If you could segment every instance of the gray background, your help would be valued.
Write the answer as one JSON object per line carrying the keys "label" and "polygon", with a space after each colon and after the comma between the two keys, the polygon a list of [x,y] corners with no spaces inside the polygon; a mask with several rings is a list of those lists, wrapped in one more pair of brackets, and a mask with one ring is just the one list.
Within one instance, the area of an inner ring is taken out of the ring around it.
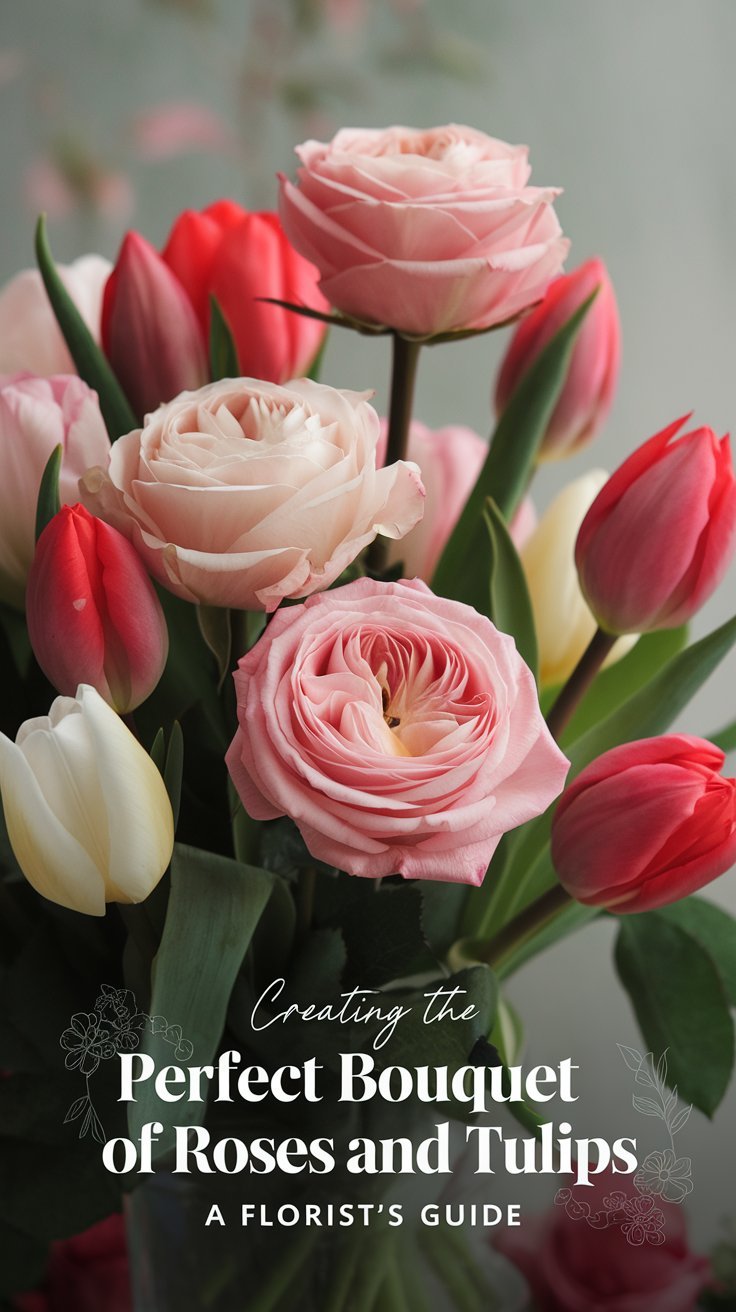
{"label": "gray background", "polygon": [[[465,0],[364,4],[362,25],[290,29],[293,3],[237,0],[26,0],[22,6],[2,0],[0,173],[3,187],[0,275],[30,263],[32,209],[28,165],[61,152],[98,169],[120,171],[133,192],[127,221],[160,243],[177,211],[227,195],[264,208],[275,204],[274,171],[291,169],[293,143],[346,125],[431,124],[455,120],[530,146],[534,181],[565,186],[558,213],[573,244],[570,267],[593,253],[605,257],[616,288],[623,322],[624,367],[615,410],[595,450],[545,472],[534,489],[537,504],[592,463],[612,469],[632,447],[685,411],[722,433],[734,422],[736,325],[733,306],[736,218],[733,83],[736,13],[732,0]],[[647,1131],[630,1109],[631,1078],[616,1054],[616,1041],[638,1046],[637,1028],[610,966],[610,929],[592,927],[526,968],[508,990],[527,1022],[530,1061],[572,1056],[584,1067],[575,1129],[612,1136]],[[457,420],[490,431],[489,391],[504,339],[494,336],[424,355],[416,413],[434,426]],[[690,1212],[698,1241],[712,1239],[720,1212],[733,1207],[726,1184],[733,1154],[736,1100],[732,1091],[712,1125],[695,1115],[684,1134],[697,1178]],[[227,151],[189,152],[153,163],[142,159],[135,145],[135,116],[169,100],[195,100],[220,114],[232,139]],[[127,219],[123,213],[104,215],[82,202],[65,217],[50,217],[55,253],[65,260],[92,248],[112,256]],[[323,379],[336,385],[376,388],[381,404],[387,375],[386,345],[333,334]],[[715,676],[682,719],[682,728],[706,734],[734,716],[733,660]],[[695,624],[704,633],[734,610],[734,570]],[[736,910],[736,878],[732,873],[712,893]]]}

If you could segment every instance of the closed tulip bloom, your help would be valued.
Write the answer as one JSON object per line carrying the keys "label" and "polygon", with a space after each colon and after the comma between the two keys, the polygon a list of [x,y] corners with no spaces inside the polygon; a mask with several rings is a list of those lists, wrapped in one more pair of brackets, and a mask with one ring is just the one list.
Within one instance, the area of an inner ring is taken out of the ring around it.
{"label": "closed tulip bloom", "polygon": [[317,270],[292,247],[275,212],[249,212],[233,202],[223,199],[200,212],[186,211],[175,222],[162,256],[186,291],[206,338],[209,334],[211,296],[217,301],[233,337],[241,374],[278,384],[307,373],[322,343],[326,330],[325,324],[269,303],[262,298],[281,299],[325,312],[329,307],[317,287]]}
{"label": "closed tulip bloom", "polygon": [[642,632],[675,627],[687,621],[710,596],[725,573],[736,546],[736,485],[728,436],[718,439],[710,428],[699,428],[673,440],[686,420],[680,418],[633,453],[606,483],[588,511],[578,534],[575,555],[582,591],[601,628],[610,633]]}
{"label": "closed tulip bloom", "polygon": [[[540,682],[543,687],[553,687],[565,682],[574,670],[596,631],[596,622],[581,592],[574,561],[575,540],[580,526],[590,505],[607,480],[606,471],[594,470],[581,476],[562,489],[521,547],[520,554],[530,596],[538,641]],[[635,635],[619,639],[608,656],[606,664],[611,664],[627,653],[637,640]]]}
{"label": "closed tulip bloom", "polygon": [[563,888],[578,901],[623,913],[647,911],[687,897],[729,869],[736,861],[736,780],[721,777],[725,754],[711,743],[695,737],[675,734],[629,743],[606,752],[580,773],[563,795],[557,807],[552,826],[552,860]]}
{"label": "closed tulip bloom", "polygon": [[116,264],[106,284],[102,314],[102,340],[105,353],[135,413],[141,418],[184,390],[194,389],[207,382],[208,370],[204,341],[195,315],[184,288],[152,246],[136,232],[129,232],[124,239]]}
{"label": "closed tulip bloom", "polygon": [[30,640],[38,662],[57,691],[72,696],[80,682],[91,685],[116,710],[123,714],[135,708],[151,694],[162,674],[168,650],[168,631],[161,606],[139,555],[123,535],[78,505],[62,507],[40,536],[27,584],[26,613]]}
{"label": "closed tulip bloom", "polygon": [[29,719],[21,727],[14,742],[0,733],[0,790],[10,843],[22,872],[39,893],[57,904],[91,915],[104,915],[106,902],[137,903],[148,897],[168,866],[173,849],[174,827],[172,810],[163,780],[150,757],[118,716],[91,686],[80,685],[75,698],[59,697],[53,703],[48,717]]}
{"label": "closed tulip bloom", "polygon": [[88,467],[109,461],[110,444],[96,394],[77,376],[34,377],[29,375],[0,378],[0,575],[0,601],[18,608],[23,608],[26,579],[34,555],[36,511],[40,484],[49,458],[57,445],[62,445],[62,462],[59,483],[61,502],[66,503],[78,500],[78,481]]}
{"label": "closed tulip bloom", "polygon": [[564,385],[546,429],[539,452],[539,459],[548,460],[569,456],[592,441],[608,416],[617,386],[620,362],[620,323],[615,295],[604,263],[595,257],[570,273],[561,275],[550,285],[544,298],[518,325],[503,361],[497,383],[495,401],[497,414],[502,413],[528,370],[554,336],[597,288],[597,294],[586,315],[576,340]]}

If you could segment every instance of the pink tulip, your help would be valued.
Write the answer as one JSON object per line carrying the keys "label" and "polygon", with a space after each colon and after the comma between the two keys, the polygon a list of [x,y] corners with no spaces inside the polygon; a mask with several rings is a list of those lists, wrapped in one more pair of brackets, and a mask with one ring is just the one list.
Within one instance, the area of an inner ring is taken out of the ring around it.
{"label": "pink tulip", "polygon": [[699,428],[673,440],[685,420],[680,418],[633,453],[605,484],[585,517],[577,537],[575,558],[584,597],[601,627],[611,633],[643,632],[679,626],[696,612],[721,581],[736,546],[736,486],[728,436],[719,440],[710,428]]}
{"label": "pink tulip", "polygon": [[618,380],[620,357],[620,325],[615,295],[605,266],[600,259],[590,259],[575,270],[556,279],[549,287],[543,301],[519,324],[511,340],[498,377],[495,401],[497,414],[503,412],[527,371],[562,326],[598,287],[598,292],[587,314],[575,344],[566,380],[546,430],[540,450],[540,459],[553,459],[570,455],[590,442],[603,424],[610,410]]}
{"label": "pink tulip", "polygon": [[81,505],[64,506],[41,533],[27,583],[26,610],[29,635],[37,660],[54,687],[63,695],[74,696],[79,683],[90,684],[120,714],[134,709],[153,691],[163,672],[168,650],[168,633],[161,606],[141,560],[132,545],[118,531],[90,515]]}
{"label": "pink tulip", "polygon": [[122,243],[117,262],[106,284],[102,315],[102,341],[105,352],[136,414],[143,416],[183,391],[195,389],[207,381],[208,371],[205,347],[196,318],[184,289],[152,246],[136,232],[129,232]]}
{"label": "pink tulip", "polygon": [[579,902],[609,908],[620,914],[649,910],[685,898],[729,869],[736,860],[736,780],[721,777],[725,753],[700,738],[674,734],[635,742],[609,750],[585,769],[565,791],[555,813],[552,831],[552,860],[563,888]]}
{"label": "pink tulip", "polygon": [[[39,271],[28,268],[17,274],[0,291],[0,374],[27,372],[42,376],[74,374],[76,370],[52,310]],[[57,266],[61,278],[96,341],[100,341],[100,324],[103,289],[111,269],[110,262],[97,255],[87,255],[66,266]]]}

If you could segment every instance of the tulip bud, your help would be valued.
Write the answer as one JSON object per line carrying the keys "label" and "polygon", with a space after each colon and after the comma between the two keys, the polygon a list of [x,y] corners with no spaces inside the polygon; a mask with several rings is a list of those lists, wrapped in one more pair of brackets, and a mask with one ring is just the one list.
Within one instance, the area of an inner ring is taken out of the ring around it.
{"label": "tulip bud", "polygon": [[19,729],[15,743],[0,733],[0,788],[9,840],[21,870],[36,890],[51,901],[89,915],[104,915],[106,902],[136,903],[145,899],[159,881],[170,861],[174,838],[173,814],[163,779],[150,757],[125,725],[93,688],[80,684],[75,698],[57,697],[48,716],[27,720]]}
{"label": "tulip bud", "polygon": [[700,428],[671,441],[686,420],[680,419],[645,443],[626,460],[602,488],[583,521],[576,541],[575,556],[582,591],[601,628],[610,633],[642,632],[675,627],[687,621],[708,598],[722,578],[736,547],[736,486],[728,436],[718,440],[710,428]]}
{"label": "tulip bud", "polygon": [[176,220],[162,257],[186,290],[204,332],[209,333],[210,297],[216,299],[233,337],[242,376],[280,383],[307,373],[321,345],[327,328],[324,323],[269,303],[266,298],[280,299],[325,311],[330,308],[317,287],[318,271],[291,246],[275,213],[266,212],[250,213],[231,201],[220,201],[201,212],[186,211]]}
{"label": "tulip bud", "polygon": [[555,335],[598,287],[598,292],[586,315],[575,343],[566,379],[543,438],[538,459],[549,460],[569,456],[592,441],[608,416],[617,384],[620,360],[620,325],[615,295],[604,263],[599,259],[590,259],[569,274],[563,274],[552,283],[540,304],[521,320],[510,342],[497,381],[495,402],[497,415],[503,412],[526,372]]}
{"label": "tulip bud", "polygon": [[106,284],[102,312],[102,340],[104,351],[134,411],[141,417],[185,390],[193,390],[207,382],[208,368],[203,336],[186,293],[178,280],[152,246],[139,234],[130,231],[123,241],[116,265]]}
{"label": "tulip bud", "polygon": [[712,744],[696,737],[676,734],[629,743],[609,751],[590,764],[565,791],[557,807],[552,826],[552,860],[563,888],[577,901],[608,908],[619,914],[650,910],[687,897],[729,869],[736,860],[736,780],[723,778],[720,774],[725,754]]}
{"label": "tulip bud", "polygon": [[[574,670],[596,631],[596,622],[581,592],[574,563],[575,540],[580,526],[591,503],[608,478],[603,470],[594,470],[583,475],[561,490],[520,549],[520,555],[530,595],[538,643],[540,682],[543,688],[563,684]],[[606,665],[613,663],[627,653],[636,642],[636,635],[619,640],[608,655]]]}
{"label": "tulip bud", "polygon": [[168,651],[168,632],[163,612],[149,577],[136,550],[122,534],[78,505],[62,507],[41,533],[27,582],[26,611],[30,641],[39,664],[57,691],[71,697],[80,682],[91,685],[120,714],[133,710],[152,693],[163,673]]}

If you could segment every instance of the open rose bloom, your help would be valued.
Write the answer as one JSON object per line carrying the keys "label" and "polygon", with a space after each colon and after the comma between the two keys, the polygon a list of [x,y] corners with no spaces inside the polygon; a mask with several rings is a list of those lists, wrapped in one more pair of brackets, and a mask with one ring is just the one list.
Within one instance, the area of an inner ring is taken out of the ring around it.
{"label": "open rose bloom", "polygon": [[365,394],[340,392],[303,379],[282,387],[244,378],[220,382],[182,396],[148,416],[145,427],[120,439],[112,449],[108,468],[91,469],[80,483],[84,503],[131,539],[153,576],[181,598],[213,605],[272,611],[285,598],[297,598],[330,585],[378,533],[399,538],[421,519],[424,494],[417,467],[405,461],[380,470],[375,466],[380,423]]}
{"label": "open rose bloom", "polygon": [[281,218],[287,235],[297,249],[321,271],[320,290],[335,308],[360,320],[387,325],[409,336],[426,337],[456,330],[483,329],[509,320],[542,298],[551,278],[561,270],[568,248],[552,206],[559,189],[530,186],[527,147],[509,145],[466,126],[450,125],[425,131],[396,126],[384,130],[344,129],[330,142],[307,141],[296,150],[300,161],[296,185],[282,177]]}
{"label": "open rose bloom", "polygon": [[383,585],[365,579],[277,615],[256,648],[240,662],[237,679],[239,729],[228,754],[229,769],[248,813],[260,820],[291,814],[314,857],[360,876],[399,874],[413,878],[480,883],[502,834],[543,811],[562,788],[568,765],[541,719],[533,678],[509,639],[471,609],[436,597],[420,582]]}

